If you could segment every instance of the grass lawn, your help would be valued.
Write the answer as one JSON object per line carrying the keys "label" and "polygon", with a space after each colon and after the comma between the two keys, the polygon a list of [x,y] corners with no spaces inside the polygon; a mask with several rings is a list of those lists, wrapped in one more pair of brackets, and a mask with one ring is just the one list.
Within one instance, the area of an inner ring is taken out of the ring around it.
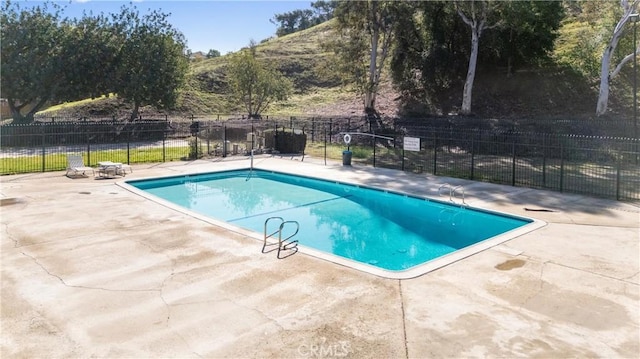
{"label": "grass lawn", "polygon": [[[96,166],[99,161],[108,161],[132,164],[143,163],[156,163],[179,160],[189,155],[189,146],[172,146],[174,147],[156,148],[149,148],[121,149],[90,151],[90,157],[85,153],[82,154],[85,165]],[[22,173],[41,172],[65,170],[67,165],[66,153],[58,153],[46,154],[46,150],[44,155],[21,156],[17,157],[0,158],[0,175]]]}

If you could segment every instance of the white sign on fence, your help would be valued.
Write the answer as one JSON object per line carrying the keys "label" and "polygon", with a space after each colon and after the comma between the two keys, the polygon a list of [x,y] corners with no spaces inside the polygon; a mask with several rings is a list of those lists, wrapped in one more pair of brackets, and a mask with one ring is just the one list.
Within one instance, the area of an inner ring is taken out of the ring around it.
{"label": "white sign on fence", "polygon": [[408,137],[404,137],[404,141],[403,146],[404,150],[409,151],[420,151],[420,138]]}

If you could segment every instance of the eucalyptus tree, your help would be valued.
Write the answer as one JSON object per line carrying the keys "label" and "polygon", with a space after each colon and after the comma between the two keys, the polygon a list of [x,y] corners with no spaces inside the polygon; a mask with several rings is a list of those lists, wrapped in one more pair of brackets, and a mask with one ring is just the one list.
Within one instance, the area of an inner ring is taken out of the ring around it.
{"label": "eucalyptus tree", "polygon": [[633,49],[637,50],[624,56],[612,70],[612,60],[616,52],[617,47],[624,34],[629,32],[630,27],[625,26],[633,21],[634,14],[637,22],[638,10],[640,0],[621,0],[620,4],[619,19],[614,28],[609,41],[604,51],[601,59],[600,74],[600,83],[599,94],[596,107],[596,115],[600,116],[606,113],[608,104],[611,80],[616,77],[626,63],[628,63],[640,54],[640,47],[635,44]]}
{"label": "eucalyptus tree", "polygon": [[405,2],[369,0],[365,1],[347,1],[339,2],[334,12],[336,37],[326,45],[336,56],[335,66],[345,82],[353,85],[363,98],[364,111],[369,114],[377,114],[375,102],[382,75],[384,69],[393,44],[395,24],[400,20],[398,15]]}
{"label": "eucalyptus tree", "polygon": [[496,17],[498,2],[483,0],[471,0],[469,1],[455,3],[457,12],[460,17],[469,27],[471,31],[471,48],[469,56],[469,62],[463,92],[463,98],[460,111],[463,115],[471,113],[472,93],[475,78],[477,63],[480,41],[483,31],[500,25],[501,21]]}
{"label": "eucalyptus tree", "polygon": [[407,103],[417,103],[426,111],[445,113],[453,110],[450,103],[461,91],[467,107],[464,112],[470,112],[472,103],[471,91],[475,80],[476,66],[483,63],[484,67],[506,67],[509,76],[515,66],[537,65],[549,58],[564,13],[562,4],[555,1],[531,1],[488,2],[457,2],[445,1],[411,2],[411,10],[400,17],[404,20],[397,23],[391,67],[394,83]]}
{"label": "eucalyptus tree", "polygon": [[260,118],[260,115],[272,102],[286,100],[292,91],[292,83],[285,77],[274,67],[268,63],[257,58],[256,49],[256,44],[252,41],[248,47],[232,55],[229,61],[227,71],[227,75],[230,87],[235,97],[245,108],[248,113],[249,118]]}
{"label": "eucalyptus tree", "polygon": [[34,114],[41,109],[49,102],[69,97],[65,91],[65,87],[57,80],[65,72],[65,64],[61,61],[51,61],[55,59],[65,60],[60,57],[64,40],[64,33],[61,28],[61,8],[52,3],[46,3],[27,9],[22,9],[19,5],[5,1],[2,7],[0,34],[0,59],[2,66],[0,85],[2,89],[2,96],[6,97],[14,122],[24,123],[33,121]]}
{"label": "eucalyptus tree", "polygon": [[559,1],[520,0],[500,3],[497,14],[503,26],[498,27],[484,34],[483,41],[479,56],[482,61],[506,66],[508,76],[513,75],[514,68],[525,65],[537,65],[549,59],[554,49],[555,42],[559,35],[559,29],[566,16],[563,3]]}
{"label": "eucalyptus tree", "polygon": [[457,90],[462,74],[466,71],[468,63],[469,40],[465,25],[460,18],[452,2],[448,1],[426,1],[424,2],[411,2],[410,6],[396,30],[396,39],[390,66],[394,84],[400,91],[404,102],[420,104],[422,111],[437,113],[449,110],[447,103]]}
{"label": "eucalyptus tree", "polygon": [[134,120],[138,115],[141,106],[150,105],[159,108],[170,108],[175,105],[178,95],[178,90],[184,83],[188,67],[188,59],[186,55],[186,41],[183,35],[168,22],[169,15],[155,10],[141,16],[136,9],[122,6],[120,14],[114,16],[114,29],[119,36],[123,36],[124,40],[117,58],[117,64],[115,90],[119,98],[133,105],[130,119]]}

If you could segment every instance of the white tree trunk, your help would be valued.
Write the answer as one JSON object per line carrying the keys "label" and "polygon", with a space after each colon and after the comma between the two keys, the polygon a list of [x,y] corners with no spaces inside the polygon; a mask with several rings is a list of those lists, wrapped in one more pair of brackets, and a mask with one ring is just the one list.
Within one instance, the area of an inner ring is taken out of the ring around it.
{"label": "white tree trunk", "polygon": [[371,50],[370,54],[369,75],[368,81],[366,85],[365,94],[365,99],[364,104],[365,110],[375,110],[375,100],[378,84],[377,73],[378,49],[379,33],[378,29],[374,26],[371,37]]}
{"label": "white tree trunk", "polygon": [[611,58],[614,49],[613,45],[609,45],[605,50],[601,62],[600,86],[599,90],[599,94],[597,102],[596,115],[600,116],[606,113],[608,105],[609,93],[609,87],[610,81],[609,70]]}
{"label": "white tree trunk", "polygon": [[476,27],[472,27],[472,32],[471,51],[466,79],[464,86],[463,93],[463,98],[461,112],[463,114],[471,114],[472,92],[474,82],[477,63],[478,52],[479,46],[479,32]]}
{"label": "white tree trunk", "polygon": [[636,12],[640,0],[635,0],[631,3],[627,0],[621,0],[620,3],[624,13],[614,29],[611,39],[603,54],[601,62],[600,82],[600,86],[596,109],[596,115],[599,116],[605,114],[607,110],[608,104],[610,86],[610,82],[618,73],[623,65],[638,54],[633,54],[633,56],[626,55],[613,72],[610,72],[611,60],[621,36],[622,36],[625,24],[629,22],[633,13]]}
{"label": "white tree trunk", "polygon": [[463,99],[460,113],[465,114],[471,114],[472,92],[477,64],[477,60],[479,48],[479,41],[482,34],[483,30],[499,26],[500,22],[491,25],[487,25],[488,13],[493,10],[486,1],[477,1],[480,5],[480,9],[476,9],[476,1],[470,1],[468,10],[471,14],[467,15],[462,11],[462,7],[456,2],[457,11],[462,20],[470,27],[472,33],[471,50],[467,75],[463,91]]}

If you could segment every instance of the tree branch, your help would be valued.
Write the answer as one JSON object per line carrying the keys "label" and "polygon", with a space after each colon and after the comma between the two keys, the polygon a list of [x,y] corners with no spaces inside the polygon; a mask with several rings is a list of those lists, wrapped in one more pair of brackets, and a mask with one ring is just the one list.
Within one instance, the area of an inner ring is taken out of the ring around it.
{"label": "tree branch", "polygon": [[637,57],[640,53],[640,48],[634,53],[632,53],[625,56],[611,73],[610,72],[609,78],[611,79],[618,75],[624,65],[630,61],[635,57]]}

